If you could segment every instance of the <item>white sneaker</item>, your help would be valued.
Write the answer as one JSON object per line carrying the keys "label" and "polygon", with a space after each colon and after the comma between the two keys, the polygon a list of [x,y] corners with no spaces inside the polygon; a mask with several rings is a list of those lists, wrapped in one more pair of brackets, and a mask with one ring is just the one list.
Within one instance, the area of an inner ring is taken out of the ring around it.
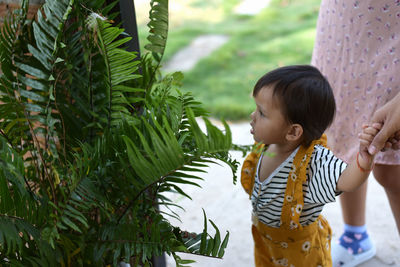
{"label": "white sneaker", "polygon": [[374,244],[372,242],[372,246],[370,249],[360,253],[356,254],[352,254],[346,249],[338,243],[332,241],[331,251],[333,267],[354,267],[362,263],[367,261],[376,255],[376,248]]}

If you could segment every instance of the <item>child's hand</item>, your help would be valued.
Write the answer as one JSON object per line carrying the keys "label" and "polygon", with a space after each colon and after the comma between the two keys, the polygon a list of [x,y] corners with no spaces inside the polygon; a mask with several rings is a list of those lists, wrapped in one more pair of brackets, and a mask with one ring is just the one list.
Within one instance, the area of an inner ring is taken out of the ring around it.
{"label": "child's hand", "polygon": [[[382,147],[381,151],[385,151],[389,149],[399,150],[400,148],[400,131],[397,131],[391,136],[387,139],[385,143],[383,149]],[[373,127],[378,130],[382,130],[381,129],[383,126],[383,124],[379,123],[373,123],[372,126]],[[363,127],[368,127],[368,125],[364,124]]]}
{"label": "child's hand", "polygon": [[390,149],[399,150],[400,148],[400,131],[398,131],[390,137],[389,138],[385,143],[385,145],[383,149],[380,151],[387,151],[385,150]]}
{"label": "child's hand", "polygon": [[391,149],[398,150],[400,149],[400,131],[396,132],[389,140],[390,146]]}
{"label": "child's hand", "polygon": [[379,131],[382,127],[382,124],[378,123],[375,123],[371,125],[364,124],[362,127],[362,133],[359,134],[360,145],[359,152],[359,156],[358,160],[359,164],[362,169],[367,170],[371,169],[373,164],[374,155],[372,155],[368,152],[368,148],[374,138]]}

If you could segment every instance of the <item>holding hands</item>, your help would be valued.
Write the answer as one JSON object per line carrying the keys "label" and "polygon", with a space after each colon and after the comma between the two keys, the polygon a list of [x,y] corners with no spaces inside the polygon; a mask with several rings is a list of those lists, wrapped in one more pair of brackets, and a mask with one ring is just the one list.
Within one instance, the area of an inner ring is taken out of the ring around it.
{"label": "holding hands", "polygon": [[359,135],[360,145],[359,152],[357,155],[357,163],[359,168],[363,171],[368,171],[372,169],[373,164],[373,160],[375,155],[371,154],[368,149],[371,144],[376,136],[382,128],[382,124],[378,123],[373,123],[372,125],[364,124],[362,127],[362,131]]}
{"label": "holding hands", "polygon": [[371,144],[376,136],[380,131],[383,125],[379,123],[373,123],[372,125],[364,124],[362,128],[362,132],[358,135],[359,139],[359,151],[355,159],[350,163],[346,169],[342,174],[337,184],[337,190],[345,192],[351,192],[358,188],[368,177],[370,172],[372,169],[375,155],[369,153],[368,148]]}
{"label": "holding hands", "polygon": [[400,149],[400,94],[397,94],[394,98],[376,111],[373,116],[371,120],[374,125],[376,123],[381,125],[380,131],[376,135],[370,145],[368,149],[369,153],[374,155],[381,150],[390,148],[395,149]]}

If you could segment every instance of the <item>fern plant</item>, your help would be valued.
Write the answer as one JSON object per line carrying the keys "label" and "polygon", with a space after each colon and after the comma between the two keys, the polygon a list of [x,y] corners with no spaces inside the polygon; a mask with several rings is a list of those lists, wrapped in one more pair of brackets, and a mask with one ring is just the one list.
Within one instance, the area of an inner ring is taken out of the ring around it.
{"label": "fern plant", "polygon": [[[204,229],[202,233],[191,233],[172,225],[168,216],[177,217],[173,212],[161,213],[157,207],[175,205],[164,193],[171,192],[190,198],[180,187],[184,184],[198,185],[200,172],[211,163],[223,161],[232,169],[234,183],[237,164],[228,153],[232,146],[230,129],[226,123],[221,131],[207,119],[208,114],[192,96],[180,92],[182,73],[173,73],[161,78],[159,70],[168,35],[168,0],[151,0],[148,52],[141,58],[123,48],[125,43],[136,36],[128,36],[123,29],[112,23],[113,15],[105,18],[117,1],[109,5],[102,0],[46,0],[33,21],[27,19],[28,0],[23,0],[20,8],[6,18],[0,36],[0,56],[2,73],[0,77],[0,262],[2,266],[101,266],[116,265],[121,261],[130,262],[132,266],[149,266],[152,257],[166,253],[174,256],[177,266],[186,266],[193,261],[179,258],[177,251],[222,258],[228,241],[229,233],[223,237],[215,224],[204,215]],[[201,117],[205,120],[206,134],[201,130],[196,120]],[[216,231],[212,236],[207,229],[209,221]]]}

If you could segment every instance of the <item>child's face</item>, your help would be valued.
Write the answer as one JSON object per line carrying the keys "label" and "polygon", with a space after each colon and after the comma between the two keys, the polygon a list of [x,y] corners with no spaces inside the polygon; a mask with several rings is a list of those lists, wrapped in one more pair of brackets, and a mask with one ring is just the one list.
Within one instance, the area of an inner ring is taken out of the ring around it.
{"label": "child's face", "polygon": [[290,129],[290,125],[285,118],[281,110],[281,105],[277,98],[273,96],[273,89],[270,85],[262,88],[254,98],[257,108],[251,115],[252,122],[251,123],[252,128],[251,131],[256,142],[261,142],[268,145],[271,144],[282,144],[286,142],[286,135]]}

